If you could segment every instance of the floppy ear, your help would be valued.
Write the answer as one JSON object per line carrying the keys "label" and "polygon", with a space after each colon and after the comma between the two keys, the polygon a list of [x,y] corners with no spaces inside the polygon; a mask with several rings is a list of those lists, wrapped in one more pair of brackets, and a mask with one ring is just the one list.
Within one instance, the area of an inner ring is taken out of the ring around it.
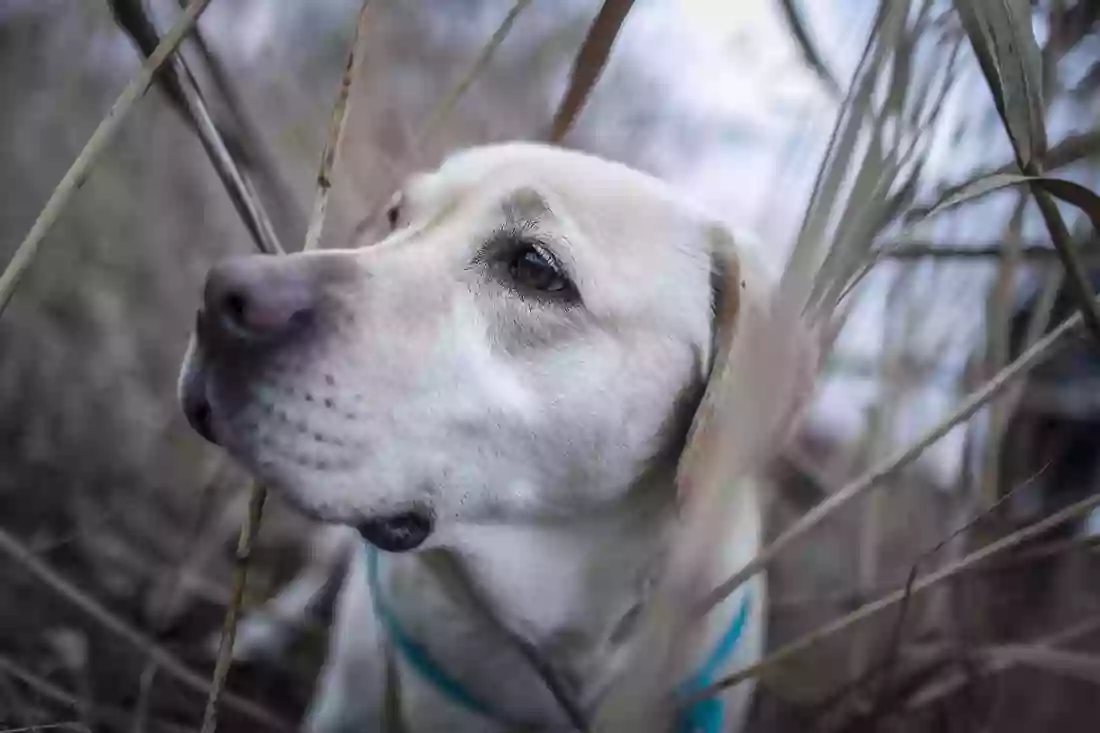
{"label": "floppy ear", "polygon": [[699,490],[711,489],[768,459],[787,440],[812,394],[817,362],[816,340],[799,313],[778,299],[775,284],[761,266],[757,265],[723,225],[710,225],[706,234],[711,245],[713,302],[712,348],[704,395],[695,414],[678,469],[677,484],[681,498]]}

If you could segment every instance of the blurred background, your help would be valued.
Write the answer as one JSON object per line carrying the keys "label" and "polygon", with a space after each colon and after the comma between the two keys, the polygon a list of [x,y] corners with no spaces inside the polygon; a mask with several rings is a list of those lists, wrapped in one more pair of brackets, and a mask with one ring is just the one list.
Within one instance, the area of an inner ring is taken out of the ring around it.
{"label": "blurred background", "polygon": [[[951,3],[898,0],[648,0],[635,2],[615,41],[608,65],[564,142],[642,168],[674,183],[755,239],[778,271],[807,237],[840,242],[876,264],[839,307],[819,394],[800,436],[772,466],[768,532],[773,536],[817,503],[937,425],[961,400],[1077,309],[1039,210],[1025,189],[1003,188],[931,217],[908,217],[985,173],[1015,169],[1013,150]],[[139,629],[207,677],[226,599],[247,477],[187,429],[175,402],[175,381],[205,272],[220,257],[254,246],[189,125],[162,86],[152,88],[52,232],[0,322],[0,530],[0,727],[15,729],[69,721],[73,730],[195,730],[204,701],[152,652],[110,625]],[[1050,530],[870,622],[822,641],[764,675],[755,730],[1094,731],[1100,716],[1100,565],[1095,554],[1100,515],[1094,512]],[[781,557],[772,571],[771,647],[775,648],[887,592],[1057,511],[1100,489],[1100,360],[1095,342],[1075,335],[1025,381],[938,441],[872,495],[838,513]],[[593,0],[537,0],[523,6],[499,47],[442,119],[439,104],[463,78],[515,4],[510,0],[373,0],[322,245],[351,247],[369,237],[378,212],[402,178],[466,144],[544,137],[600,3]],[[236,156],[244,161],[281,241],[293,250],[304,238],[320,152],[359,6],[357,0],[215,0],[184,49]],[[143,58],[104,0],[0,0],[0,263],[7,262],[48,197]],[[1042,58],[1048,171],[1100,191],[1100,5],[1093,0],[1039,0],[1030,4]],[[242,665],[230,675],[230,689],[285,721],[295,721],[307,702],[325,638],[321,622],[280,658]],[[245,600],[253,608],[291,578],[310,549],[311,526],[272,502],[260,537]],[[1098,236],[1078,208],[1060,208],[1094,285],[1100,284]],[[837,156],[837,119],[878,131]],[[224,730],[270,730],[239,709],[225,710]],[[147,11],[162,31],[179,10],[173,0],[150,0]]]}

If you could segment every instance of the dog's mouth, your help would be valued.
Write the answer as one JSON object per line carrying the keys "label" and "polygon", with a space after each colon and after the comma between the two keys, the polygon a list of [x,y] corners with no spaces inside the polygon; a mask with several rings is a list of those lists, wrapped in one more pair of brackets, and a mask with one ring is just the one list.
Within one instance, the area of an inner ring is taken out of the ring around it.
{"label": "dog's mouth", "polygon": [[420,509],[370,519],[358,524],[357,528],[363,539],[381,550],[389,552],[405,552],[417,548],[432,534],[435,520],[429,511]]}
{"label": "dog's mouth", "polygon": [[[406,511],[381,515],[358,521],[349,516],[321,515],[311,503],[294,499],[302,492],[288,491],[287,496],[303,513],[321,520],[353,524],[365,541],[384,551],[391,552],[406,552],[416,549],[426,541],[434,530],[435,517],[428,507],[415,507]],[[200,343],[185,365],[180,392],[181,407],[191,428],[209,443],[230,449],[237,444],[230,433],[218,434],[231,429],[232,420],[228,424],[223,413],[216,413],[208,392],[208,367]],[[245,462],[252,466],[257,462],[246,457]],[[276,477],[266,477],[280,484]]]}

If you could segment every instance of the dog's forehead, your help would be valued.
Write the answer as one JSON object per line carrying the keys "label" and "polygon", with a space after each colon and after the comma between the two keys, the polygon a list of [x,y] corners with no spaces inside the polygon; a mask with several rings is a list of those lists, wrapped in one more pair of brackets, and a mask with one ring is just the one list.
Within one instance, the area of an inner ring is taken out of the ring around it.
{"label": "dog's forehead", "polygon": [[[509,144],[468,149],[448,159],[434,172],[412,181],[410,192],[430,211],[474,210],[502,219],[536,219],[538,232],[556,244],[583,296],[588,310],[606,322],[667,331],[694,343],[709,339],[713,242],[709,234],[714,221],[681,197],[666,183],[626,166],[583,153],[529,143]],[[459,226],[468,219],[459,215]]]}
{"label": "dog's forehead", "polygon": [[435,172],[415,178],[409,186],[430,208],[445,208],[456,201],[472,199],[496,205],[503,214],[574,225],[606,256],[621,250],[624,255],[643,258],[654,266],[669,257],[679,258],[694,245],[706,248],[705,238],[700,236],[705,216],[663,182],[624,165],[579,152],[531,143],[511,143],[467,149],[447,159]]}

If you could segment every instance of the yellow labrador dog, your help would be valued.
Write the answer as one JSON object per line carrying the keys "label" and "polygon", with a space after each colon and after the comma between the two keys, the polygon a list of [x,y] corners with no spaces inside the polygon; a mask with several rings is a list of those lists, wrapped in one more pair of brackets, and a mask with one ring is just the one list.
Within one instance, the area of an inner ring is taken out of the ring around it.
{"label": "yellow labrador dog", "polygon": [[[362,249],[230,259],[211,270],[180,382],[180,399],[194,429],[226,449],[272,489],[310,517],[357,529],[353,560],[340,594],[330,651],[306,726],[316,733],[384,730],[396,718],[407,732],[574,730],[621,671],[652,581],[660,567],[676,517],[675,467],[714,358],[716,309],[770,296],[771,284],[722,227],[652,177],[597,157],[535,144],[515,143],[475,148],[454,155],[433,173],[412,177],[387,212],[390,233]],[[763,646],[765,587],[759,578],[740,589],[708,619],[693,666],[682,671],[685,685],[701,685],[758,658]],[[678,730],[711,733],[741,729],[752,691],[747,683],[728,692],[724,700],[679,711]],[[756,554],[762,533],[759,498],[749,490],[717,555],[727,575]]]}

